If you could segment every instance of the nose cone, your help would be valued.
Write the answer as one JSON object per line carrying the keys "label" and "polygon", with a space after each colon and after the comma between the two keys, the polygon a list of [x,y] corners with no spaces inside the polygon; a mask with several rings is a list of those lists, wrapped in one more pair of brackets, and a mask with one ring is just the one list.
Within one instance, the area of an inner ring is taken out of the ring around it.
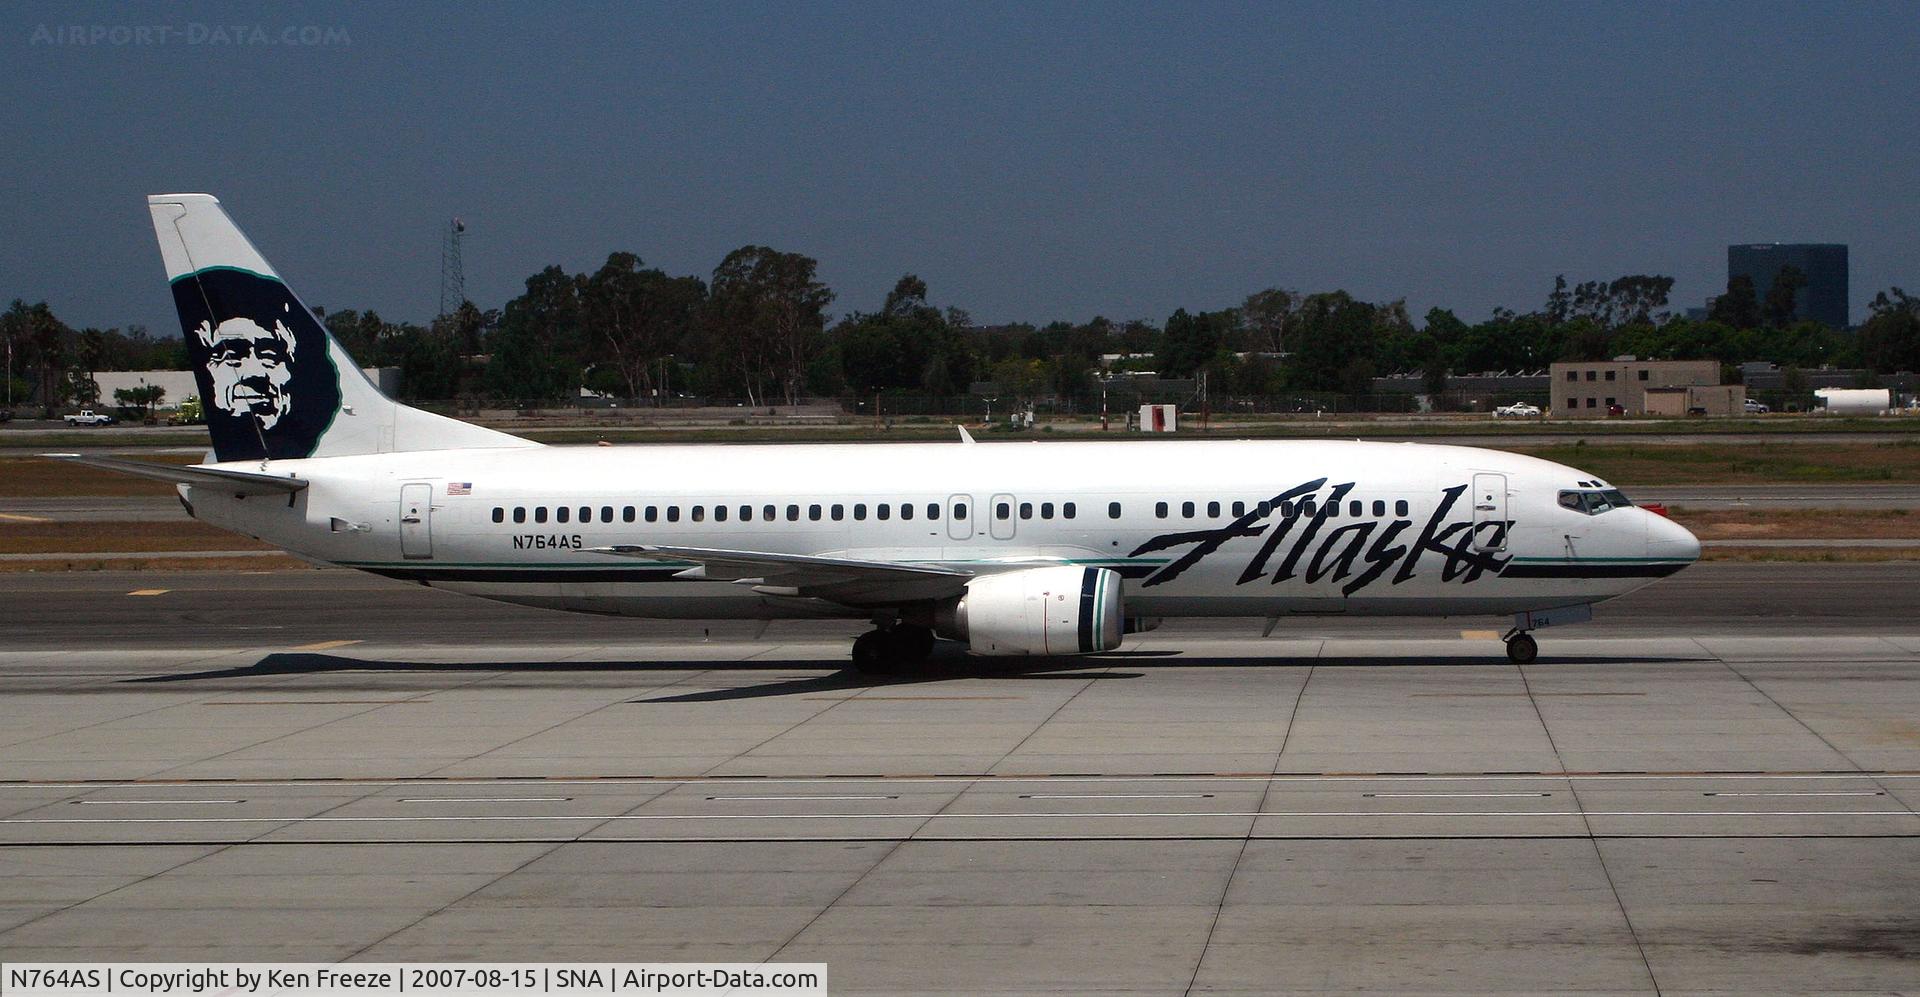
{"label": "nose cone", "polygon": [[1688,530],[1667,517],[1652,513],[1645,513],[1647,524],[1647,553],[1649,557],[1691,562],[1696,561],[1702,552],[1699,540]]}

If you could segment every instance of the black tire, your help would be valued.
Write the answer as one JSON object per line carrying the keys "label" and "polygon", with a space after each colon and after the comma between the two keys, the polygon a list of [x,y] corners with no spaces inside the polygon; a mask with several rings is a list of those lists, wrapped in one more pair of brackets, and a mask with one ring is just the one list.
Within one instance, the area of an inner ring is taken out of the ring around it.
{"label": "black tire", "polygon": [[852,648],[852,663],[855,670],[865,674],[888,674],[893,670],[896,659],[894,650],[884,631],[874,630],[857,637]]}
{"label": "black tire", "polygon": [[1522,665],[1534,662],[1538,654],[1538,647],[1537,642],[1530,634],[1522,633],[1513,637],[1506,642],[1506,647],[1509,658],[1513,663]]}
{"label": "black tire", "polygon": [[888,632],[890,646],[894,657],[904,664],[918,664],[927,660],[934,646],[935,637],[931,630],[924,627],[908,625],[899,625]]}

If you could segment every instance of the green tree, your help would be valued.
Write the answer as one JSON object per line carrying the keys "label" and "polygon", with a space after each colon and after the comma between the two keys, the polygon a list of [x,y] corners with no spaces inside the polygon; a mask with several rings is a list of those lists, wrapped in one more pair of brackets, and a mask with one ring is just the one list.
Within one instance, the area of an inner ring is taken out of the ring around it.
{"label": "green tree", "polygon": [[491,358],[485,375],[489,391],[498,397],[527,401],[548,401],[569,397],[580,385],[582,329],[579,280],[557,266],[550,266],[527,279],[525,292],[506,304],[498,327],[489,339]]}
{"label": "green tree", "polygon": [[732,251],[714,271],[706,316],[710,347],[728,359],[750,401],[757,404],[770,382],[778,387],[789,404],[796,404],[811,361],[824,344],[825,309],[835,297],[832,291],[816,279],[817,261],[801,254],[779,252],[768,247],[749,245]]}
{"label": "green tree", "polygon": [[1884,373],[1920,370],[1920,300],[1897,287],[1877,294],[1870,306],[1870,316],[1858,329],[1857,340],[1861,361],[1870,369]]}
{"label": "green tree", "polygon": [[611,254],[601,268],[583,281],[580,294],[583,319],[592,336],[597,370],[606,369],[618,379],[605,385],[624,397],[634,400],[653,393],[656,371],[690,336],[706,298],[706,284],[694,277],[674,278],[657,269],[642,269],[642,262],[636,254],[621,252]]}
{"label": "green tree", "polygon": [[1766,296],[1763,311],[1764,318],[1771,327],[1782,328],[1791,324],[1795,316],[1798,292],[1807,284],[1805,276],[1800,270],[1790,265],[1784,265],[1776,274]]}
{"label": "green tree", "polygon": [[165,388],[160,385],[141,384],[130,388],[115,389],[114,396],[116,403],[125,408],[137,408],[141,410],[143,421],[151,421],[154,417],[154,410],[165,398]]}
{"label": "green tree", "polygon": [[1736,275],[1729,278],[1725,293],[1714,300],[1708,319],[1734,329],[1749,329],[1758,326],[1761,320],[1757,291],[1751,278],[1744,275]]}
{"label": "green tree", "polygon": [[1248,349],[1276,353],[1286,353],[1292,345],[1290,333],[1299,303],[1299,296],[1279,288],[1270,288],[1248,296],[1240,308],[1241,325],[1248,337]]}

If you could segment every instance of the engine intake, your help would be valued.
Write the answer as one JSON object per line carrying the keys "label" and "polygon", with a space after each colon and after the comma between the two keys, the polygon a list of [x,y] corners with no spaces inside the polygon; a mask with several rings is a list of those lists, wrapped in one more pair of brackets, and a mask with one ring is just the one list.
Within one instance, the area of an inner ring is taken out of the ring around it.
{"label": "engine intake", "polygon": [[1121,575],[1111,569],[1054,565],[978,576],[967,584],[965,594],[938,614],[935,625],[943,636],[968,642],[970,653],[989,656],[1086,654],[1118,649],[1123,639],[1124,610]]}

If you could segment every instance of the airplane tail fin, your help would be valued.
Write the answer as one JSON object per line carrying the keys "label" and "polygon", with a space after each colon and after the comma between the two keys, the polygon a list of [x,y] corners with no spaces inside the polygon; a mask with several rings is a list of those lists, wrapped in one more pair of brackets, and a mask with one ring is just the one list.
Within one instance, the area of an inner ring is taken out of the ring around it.
{"label": "airplane tail fin", "polygon": [[339,456],[411,451],[539,446],[530,441],[402,405],[383,395],[270,266],[210,194],[150,194],[148,203],[218,461]]}

